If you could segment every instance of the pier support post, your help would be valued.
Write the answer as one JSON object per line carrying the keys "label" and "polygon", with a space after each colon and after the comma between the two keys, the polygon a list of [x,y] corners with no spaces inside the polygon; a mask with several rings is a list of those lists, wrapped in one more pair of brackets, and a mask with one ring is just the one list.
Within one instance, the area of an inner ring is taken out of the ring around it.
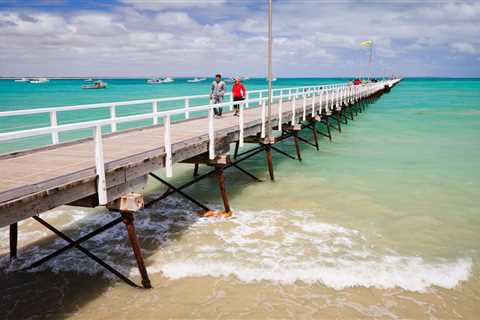
{"label": "pier support post", "polygon": [[17,258],[17,252],[18,232],[18,223],[14,223],[10,225],[10,231],[9,235],[10,239],[10,259],[12,260],[16,258]]}
{"label": "pier support post", "polygon": [[317,129],[317,133],[319,133],[327,137],[328,137],[330,142],[332,141],[332,138],[330,124],[330,117],[331,116],[327,115],[324,117],[325,119],[326,120],[322,121],[325,125],[327,130],[327,134],[324,133],[318,130]]}
{"label": "pier support post", "polygon": [[198,177],[199,173],[198,175],[199,165],[200,164],[196,163],[195,162],[194,167],[193,177]]}
{"label": "pier support post", "polygon": [[315,146],[317,151],[319,151],[319,144],[318,140],[317,127],[316,125],[319,120],[319,117],[317,116],[309,119],[310,124],[310,128],[311,128],[314,141]]}
{"label": "pier support post", "polygon": [[148,274],[145,265],[139,242],[136,233],[134,223],[134,213],[144,207],[144,202],[143,195],[136,193],[130,193],[113,202],[113,203],[108,205],[109,209],[115,209],[120,211],[123,221],[126,226],[129,240],[137,263],[138,268],[142,278],[142,284],[145,289],[152,288]]}
{"label": "pier support post", "polygon": [[340,133],[341,131],[341,123],[340,112],[337,111],[336,113],[337,129]]}
{"label": "pier support post", "polygon": [[236,141],[234,153],[234,159],[236,159],[238,155],[239,147],[240,142],[238,141]]}
{"label": "pier support post", "polygon": [[270,178],[271,182],[272,181],[276,180],[274,178],[273,162],[272,155],[272,149],[270,144],[265,144],[264,147],[266,152],[266,156],[267,162]]}
{"label": "pier support post", "polygon": [[293,130],[293,134],[295,145],[296,152],[297,156],[297,159],[301,162],[302,160],[301,155],[301,151],[299,141],[298,134],[298,130]]}
{"label": "pier support post", "polygon": [[216,164],[215,167],[217,179],[220,191],[224,205],[224,208],[226,213],[230,213],[231,209],[229,203],[228,197],[225,186],[224,169],[225,165],[223,164]]}
{"label": "pier support post", "polygon": [[338,111],[340,112],[340,117],[341,119],[343,115],[343,117],[345,125],[348,125],[348,123],[347,110],[345,109],[344,108],[342,112],[342,110]]}

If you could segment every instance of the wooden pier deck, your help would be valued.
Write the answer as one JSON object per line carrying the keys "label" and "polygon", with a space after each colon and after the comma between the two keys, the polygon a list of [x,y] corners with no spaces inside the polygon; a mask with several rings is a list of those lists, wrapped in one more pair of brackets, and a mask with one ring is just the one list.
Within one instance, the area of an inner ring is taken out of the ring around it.
{"label": "wooden pier deck", "polygon": [[[145,185],[150,173],[168,165],[167,156],[170,151],[172,163],[186,162],[195,164],[204,163],[214,165],[218,163],[225,165],[225,157],[229,152],[231,143],[238,142],[242,139],[262,142],[261,133],[265,131],[265,109],[259,105],[243,109],[242,114],[243,123],[241,127],[239,118],[227,111],[222,118],[213,120],[214,140],[209,129],[211,117],[205,116],[173,122],[167,131],[163,124],[159,124],[116,132],[100,137],[102,141],[105,187],[106,185],[106,203],[110,204],[133,191],[141,190]],[[99,173],[96,159],[97,141],[93,138],[85,138],[76,141],[12,153],[0,156],[1,179],[0,184],[0,227],[10,225],[11,254],[12,258],[16,257],[17,222],[32,217],[48,228],[48,224],[36,215],[63,205],[74,205],[92,207],[99,205]],[[334,89],[326,95],[305,94],[299,100],[289,99],[280,103],[278,99],[272,105],[272,126],[277,129],[280,123],[289,130],[300,128],[302,123],[319,121],[323,117],[337,116],[363,100],[377,96],[396,84],[398,79],[387,83],[379,83],[373,87],[367,87],[355,93],[353,86],[345,86]],[[150,285],[133,226],[133,218],[130,211],[122,212],[123,221],[127,227],[145,288]],[[221,175],[219,183],[226,211],[230,211]],[[51,230],[70,242],[69,246],[84,250],[76,243],[53,228]],[[120,278],[132,285],[131,281],[109,269]],[[272,179],[273,176],[270,153],[269,168]],[[215,158],[210,154],[214,143]],[[164,141],[168,141],[170,145],[166,146]]]}
{"label": "wooden pier deck", "polygon": [[[94,143],[91,138],[84,141],[57,145],[44,148],[0,157],[0,166],[2,170],[2,178],[0,182],[0,227],[18,221],[59,206],[77,201],[96,193],[95,173]],[[163,167],[165,162],[164,133],[163,125],[157,125],[117,133],[104,137],[103,142],[109,202],[125,191],[112,189]],[[200,117],[172,124],[172,135],[173,163],[179,162],[203,153],[207,150],[208,136],[206,129],[206,117]],[[215,119],[215,135],[218,153],[221,154],[226,145],[238,140],[239,131],[238,118],[228,112],[220,119]],[[261,119],[258,106],[244,110],[245,136],[254,135],[261,132]],[[292,111],[284,111],[283,120],[285,124],[290,122]],[[303,105],[297,102],[296,118],[303,116]],[[291,102],[283,102],[283,110],[291,110]],[[307,98],[306,112],[311,111],[311,98]],[[272,106],[274,114],[278,114],[278,103]],[[71,189],[76,191],[67,192]]]}

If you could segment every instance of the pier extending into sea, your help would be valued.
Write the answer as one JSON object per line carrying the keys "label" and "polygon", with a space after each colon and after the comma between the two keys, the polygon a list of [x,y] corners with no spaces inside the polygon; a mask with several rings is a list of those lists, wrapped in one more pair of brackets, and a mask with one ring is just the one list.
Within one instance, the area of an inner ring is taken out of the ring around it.
{"label": "pier extending into sea", "polygon": [[[62,107],[42,108],[0,112],[0,118],[16,116],[29,116],[42,113],[50,115],[50,124],[45,127],[1,133],[0,142],[13,142],[17,139],[47,135],[51,136],[51,145],[0,155],[1,180],[0,185],[0,227],[10,226],[10,259],[17,258],[18,222],[31,217],[66,241],[67,245],[35,262],[25,269],[32,269],[70,249],[77,249],[132,286],[138,285],[82,246],[82,243],[122,222],[126,225],[129,237],[145,289],[151,286],[134,225],[134,216],[143,207],[176,193],[199,206],[206,215],[218,215],[207,206],[186,193],[186,188],[211,175],[216,175],[225,215],[231,214],[224,174],[226,168],[239,170],[256,181],[261,180],[238,163],[261,153],[265,154],[270,180],[275,180],[272,151],[301,162],[302,158],[300,144],[305,143],[319,149],[318,134],[332,139],[332,130],[339,131],[369,104],[396,85],[400,78],[354,85],[350,83],[274,89],[272,100],[272,129],[277,132],[274,138],[267,139],[267,90],[251,91],[245,101],[235,102],[231,99],[221,104],[193,106],[196,99],[206,99],[207,95],[116,102]],[[104,206],[119,213],[118,218],[78,239],[72,239],[42,218],[40,214],[63,205],[89,207]],[[59,113],[88,109],[109,109],[109,117],[105,119],[58,125],[57,117]],[[187,163],[193,165],[193,180],[176,187],[154,172],[164,167],[167,178],[174,176],[176,163]],[[155,179],[166,185],[170,190],[157,199],[144,204],[143,191],[149,178]],[[117,116],[117,110],[125,106],[151,104],[151,112],[128,116]],[[82,129],[91,129],[91,136],[61,143],[59,134]],[[241,105],[238,118],[228,111],[221,119],[215,119],[213,108],[221,107],[232,110],[235,103]],[[279,141],[292,138],[295,143],[296,155],[291,155],[276,146]],[[150,125],[118,131],[118,125],[138,122],[149,121]],[[183,108],[161,111],[163,103],[183,101]],[[200,165],[210,166],[213,170],[201,175],[197,174]],[[309,130],[312,135],[310,141],[299,135],[301,130]],[[102,135],[102,128],[109,127],[111,132]],[[256,147],[241,150],[248,143]]]}

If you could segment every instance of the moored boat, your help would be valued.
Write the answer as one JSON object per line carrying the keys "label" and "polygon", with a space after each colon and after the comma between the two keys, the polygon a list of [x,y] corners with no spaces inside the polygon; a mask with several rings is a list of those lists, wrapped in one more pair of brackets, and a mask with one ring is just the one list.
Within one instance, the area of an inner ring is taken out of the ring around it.
{"label": "moored boat", "polygon": [[29,83],[34,84],[38,84],[45,83],[49,81],[47,78],[34,78],[29,80]]}
{"label": "moored boat", "polygon": [[206,80],[206,78],[199,78],[195,77],[194,79],[187,80],[187,82],[192,83],[200,82]]}
{"label": "moored boat", "polygon": [[103,89],[107,87],[107,83],[100,80],[96,81],[95,82],[95,83],[91,85],[84,85],[83,84],[82,89]]}
{"label": "moored boat", "polygon": [[160,84],[174,82],[174,79],[170,78],[171,77],[167,77],[165,78],[155,78],[149,79],[148,78],[147,83],[152,84]]}

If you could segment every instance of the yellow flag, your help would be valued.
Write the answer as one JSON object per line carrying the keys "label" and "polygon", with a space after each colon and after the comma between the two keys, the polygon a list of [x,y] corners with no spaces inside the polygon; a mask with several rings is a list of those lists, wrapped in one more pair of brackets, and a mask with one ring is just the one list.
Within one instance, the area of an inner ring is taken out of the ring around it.
{"label": "yellow flag", "polygon": [[364,40],[366,41],[362,41],[360,44],[360,46],[370,46],[374,43],[373,42],[372,40]]}

